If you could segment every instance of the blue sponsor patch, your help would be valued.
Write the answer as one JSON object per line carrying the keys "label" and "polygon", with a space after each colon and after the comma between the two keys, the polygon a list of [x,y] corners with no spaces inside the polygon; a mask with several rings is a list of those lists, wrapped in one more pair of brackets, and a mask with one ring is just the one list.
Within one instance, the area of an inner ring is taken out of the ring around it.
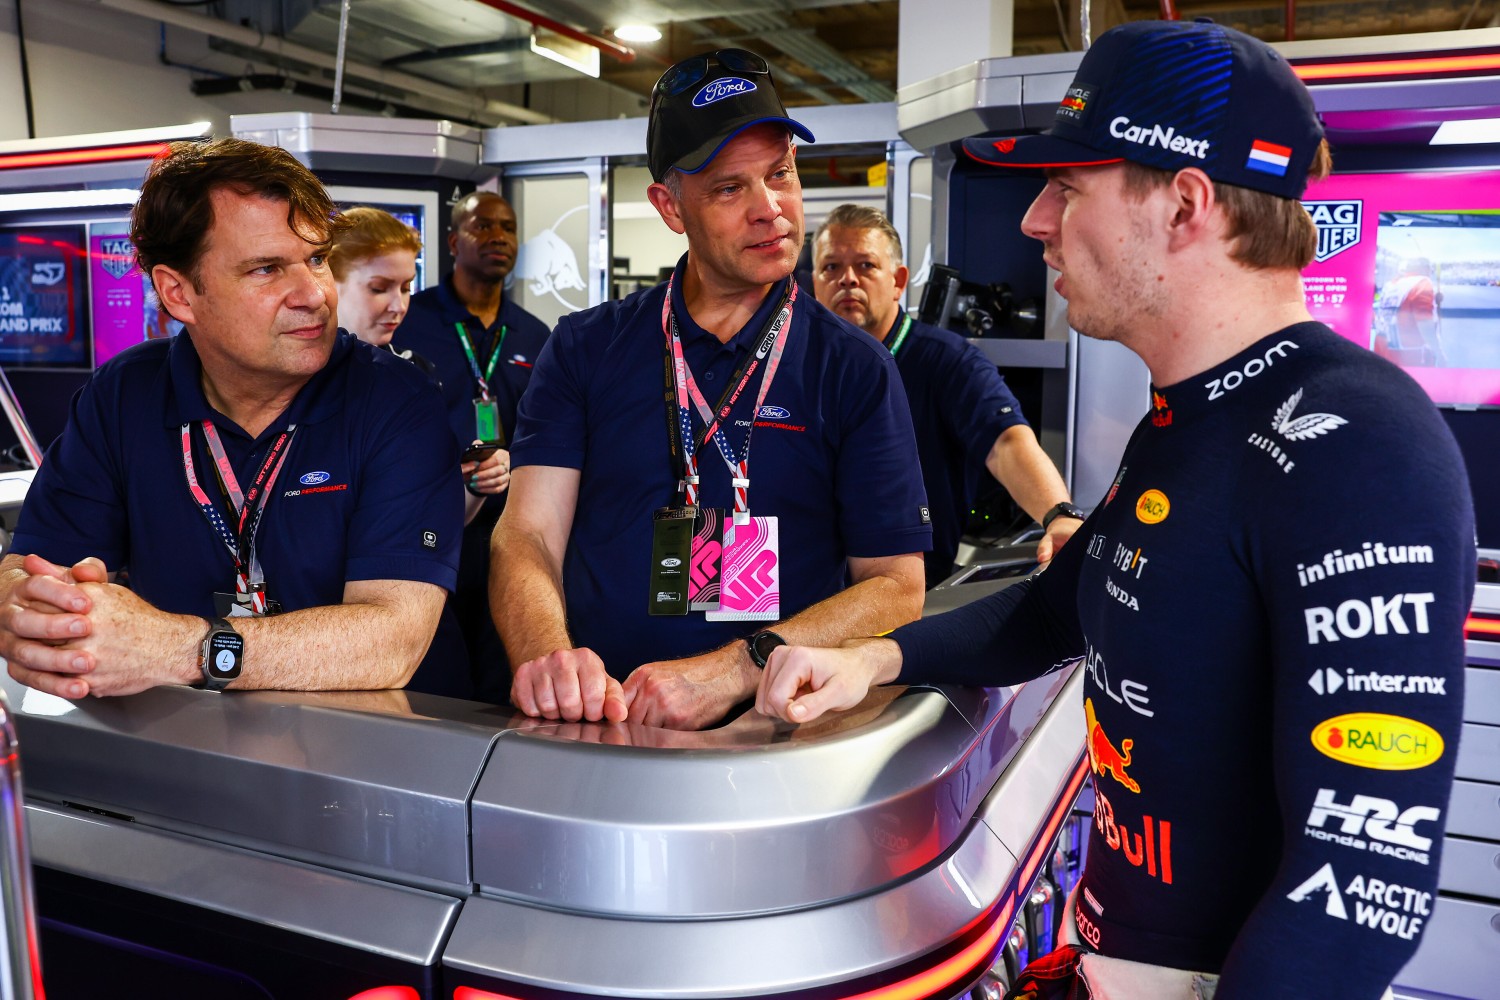
{"label": "blue sponsor patch", "polygon": [[324,471],[315,471],[304,474],[299,478],[299,482],[304,485],[311,486],[320,484],[325,482],[332,478],[330,474]]}
{"label": "blue sponsor patch", "polygon": [[782,407],[768,404],[761,407],[758,415],[760,419],[777,420],[785,420],[791,417],[790,411]]}
{"label": "blue sponsor patch", "polygon": [[694,97],[691,106],[702,108],[721,100],[749,93],[757,89],[755,84],[747,79],[736,77],[725,77],[708,82]]}

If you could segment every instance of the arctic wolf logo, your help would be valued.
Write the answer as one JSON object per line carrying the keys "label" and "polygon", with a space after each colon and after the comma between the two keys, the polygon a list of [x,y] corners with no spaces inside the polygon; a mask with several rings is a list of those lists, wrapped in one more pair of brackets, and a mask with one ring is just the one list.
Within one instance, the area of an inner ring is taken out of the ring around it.
{"label": "arctic wolf logo", "polygon": [[117,279],[123,278],[133,267],[135,263],[134,247],[131,241],[124,237],[106,237],[100,241],[100,263],[108,274]]}
{"label": "arctic wolf logo", "polygon": [[1124,771],[1131,764],[1132,739],[1123,740],[1118,751],[1112,744],[1097,720],[1091,698],[1085,700],[1087,728],[1087,749],[1093,771],[1100,777],[1109,774],[1131,791],[1139,793],[1139,784]]}

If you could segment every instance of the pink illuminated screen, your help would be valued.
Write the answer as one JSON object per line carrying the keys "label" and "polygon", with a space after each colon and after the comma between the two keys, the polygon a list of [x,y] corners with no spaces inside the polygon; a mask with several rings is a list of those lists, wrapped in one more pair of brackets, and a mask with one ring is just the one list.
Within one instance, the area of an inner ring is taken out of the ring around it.
{"label": "pink illuminated screen", "polygon": [[1318,258],[1303,271],[1306,299],[1312,315],[1348,339],[1401,365],[1440,404],[1462,406],[1500,406],[1500,187],[1494,172],[1425,172],[1333,176],[1309,188],[1303,200],[1319,229]]}

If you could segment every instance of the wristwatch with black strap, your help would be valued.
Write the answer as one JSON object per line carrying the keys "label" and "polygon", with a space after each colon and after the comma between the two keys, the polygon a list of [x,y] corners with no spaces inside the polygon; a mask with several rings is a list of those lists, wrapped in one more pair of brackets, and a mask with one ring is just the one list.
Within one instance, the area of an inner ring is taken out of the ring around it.
{"label": "wristwatch with black strap", "polygon": [[200,647],[199,664],[203,679],[201,687],[219,692],[240,676],[244,650],[244,640],[228,621],[222,618],[206,619],[210,627]]}
{"label": "wristwatch with black strap", "polygon": [[1051,523],[1059,517],[1067,517],[1076,519],[1081,521],[1086,519],[1086,513],[1075,505],[1067,501],[1063,501],[1056,504],[1046,512],[1040,522],[1044,532],[1048,529]]}
{"label": "wristwatch with black strap", "polygon": [[768,630],[762,630],[752,635],[746,639],[749,649],[749,653],[752,660],[758,668],[765,668],[772,652],[776,648],[787,645],[786,640],[776,632]]}

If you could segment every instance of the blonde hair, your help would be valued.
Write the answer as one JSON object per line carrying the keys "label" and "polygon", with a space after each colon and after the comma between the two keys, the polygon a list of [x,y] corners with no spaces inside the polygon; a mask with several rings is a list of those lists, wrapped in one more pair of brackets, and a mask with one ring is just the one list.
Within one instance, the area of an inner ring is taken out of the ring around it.
{"label": "blonde hair", "polygon": [[383,210],[367,206],[358,206],[341,213],[348,228],[337,234],[328,254],[328,263],[335,279],[341,282],[354,264],[395,250],[407,250],[415,254],[421,254],[422,242],[415,230]]}

